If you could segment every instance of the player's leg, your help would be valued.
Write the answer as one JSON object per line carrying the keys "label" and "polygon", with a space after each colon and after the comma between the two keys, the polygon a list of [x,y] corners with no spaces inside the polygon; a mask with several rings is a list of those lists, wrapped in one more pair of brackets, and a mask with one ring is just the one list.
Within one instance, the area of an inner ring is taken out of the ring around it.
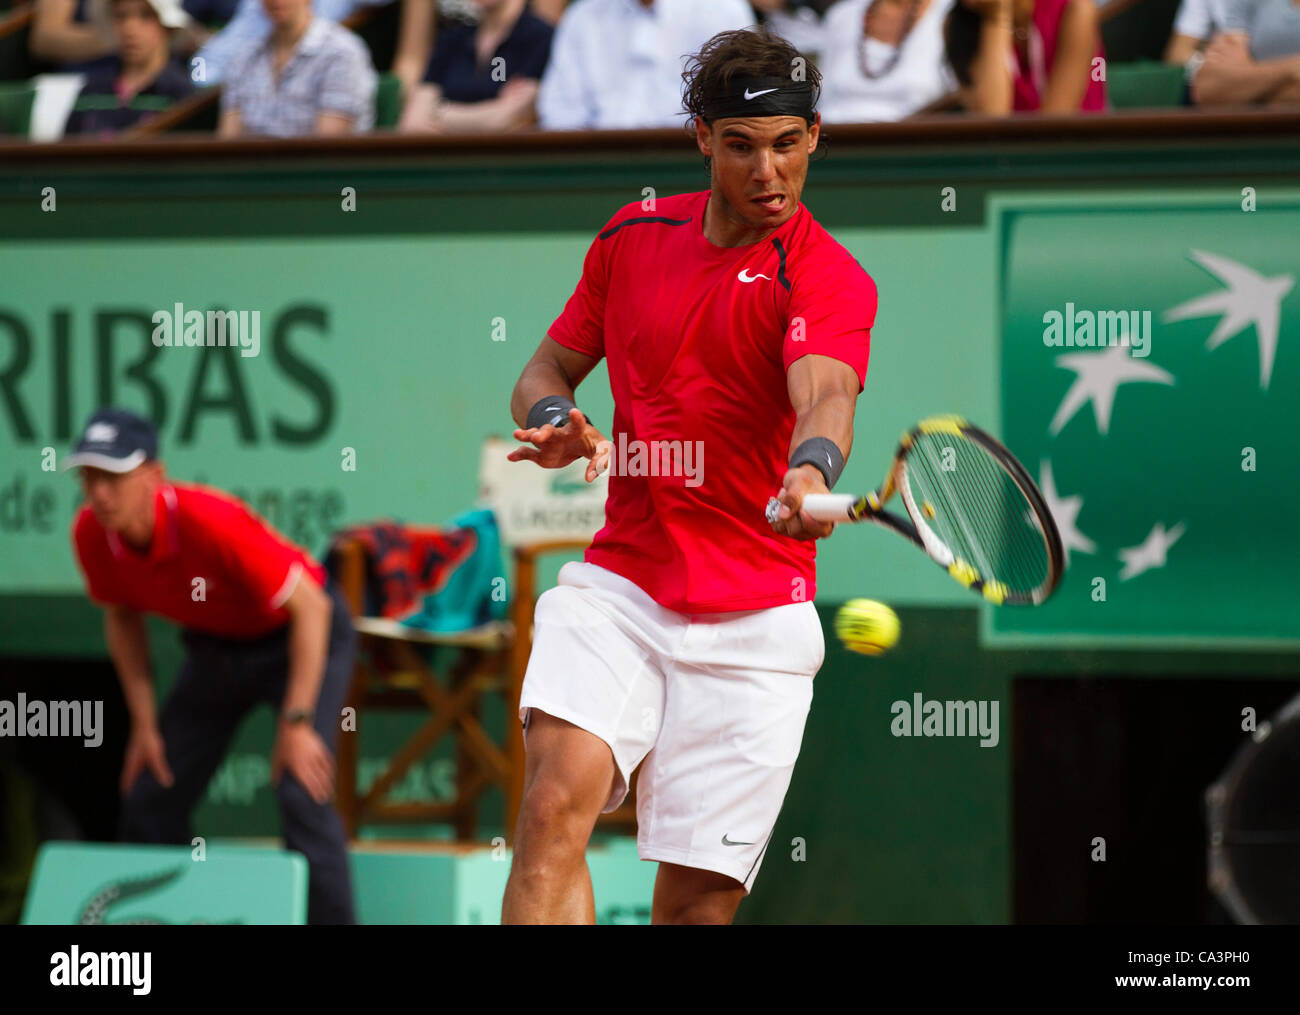
{"label": "player's leg", "polygon": [[653,891],[652,924],[730,924],[742,899],[746,893],[745,887],[733,877],[713,871],[660,862]]}
{"label": "player's leg", "polygon": [[694,618],[667,673],[664,721],[656,746],[643,767],[638,787],[638,845],[641,858],[660,860],[652,916],[655,923],[728,923],[754,882],[772,836],[797,759],[812,695],[813,678],[823,659],[824,640],[813,604],[802,602],[766,610]]}
{"label": "player's leg", "polygon": [[[314,925],[352,924],[356,922],[345,827],[332,798],[320,804],[292,773],[285,770],[275,788],[286,848],[302,853],[309,863],[308,923]],[[348,606],[332,581],[326,589],[334,602],[326,663],[315,709],[314,728],[334,758],[337,754],[341,709],[354,673],[356,636]],[[249,658],[247,665],[251,672],[260,673],[265,699],[280,713],[287,687],[288,669],[288,637],[277,639],[272,650]]]}
{"label": "player's leg", "polygon": [[534,641],[520,701],[520,716],[525,724],[526,761],[523,794],[516,826],[511,872],[503,902],[502,922],[593,922],[596,915],[584,852],[599,813],[615,809],[627,795],[631,774],[655,742],[663,709],[664,679],[658,661],[666,650],[665,628],[677,616],[659,607],[631,582],[595,565],[572,563],[561,569],[559,586],[541,595],[536,609]]}
{"label": "player's leg", "polygon": [[584,854],[597,818],[614,791],[618,775],[612,751],[604,741],[580,727],[535,708],[530,710],[523,796],[515,830],[512,866],[503,901],[502,923],[595,923],[593,889]]}
{"label": "player's leg", "polygon": [[159,728],[173,785],[164,787],[149,769],[142,770],[125,794],[119,818],[119,836],[122,841],[157,844],[190,844],[192,834],[190,823],[192,812],[226,753],[239,724],[256,702],[237,675],[215,669],[206,638],[186,639],[187,652],[174,683],[162,707],[159,718]]}

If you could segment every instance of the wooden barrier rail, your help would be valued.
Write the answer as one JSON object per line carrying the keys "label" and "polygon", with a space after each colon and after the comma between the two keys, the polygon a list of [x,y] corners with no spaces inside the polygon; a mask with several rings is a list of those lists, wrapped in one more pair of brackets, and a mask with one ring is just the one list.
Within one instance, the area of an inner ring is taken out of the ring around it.
{"label": "wooden barrier rail", "polygon": [[[331,137],[217,139],[208,135],[169,135],[126,140],[71,139],[56,143],[0,139],[0,158],[11,163],[77,163],[91,156],[100,163],[199,158],[210,160],[273,156],[276,160],[411,155],[639,153],[680,150],[693,137],[683,129],[646,130],[532,131],[498,135],[405,135],[387,132]],[[1014,147],[1070,142],[1092,145],[1141,142],[1226,142],[1300,136],[1300,111],[1275,111],[1247,108],[1207,111],[1193,109],[1096,115],[995,117],[967,115],[938,115],[892,123],[826,125],[825,134],[834,144],[889,149],[917,147],[991,144]]]}

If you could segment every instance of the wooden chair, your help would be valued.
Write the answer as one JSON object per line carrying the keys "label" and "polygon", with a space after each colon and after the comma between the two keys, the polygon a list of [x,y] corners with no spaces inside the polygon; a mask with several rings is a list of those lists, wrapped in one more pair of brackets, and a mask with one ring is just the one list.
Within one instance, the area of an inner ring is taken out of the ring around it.
{"label": "wooden chair", "polygon": [[[425,632],[387,619],[363,616],[365,552],[359,542],[349,541],[339,544],[340,585],[352,609],[359,638],[357,663],[347,701],[362,728],[366,710],[383,709],[428,711],[428,719],[389,759],[386,767],[362,795],[357,788],[358,735],[344,735],[339,742],[338,803],[350,838],[364,821],[419,822],[448,822],[459,839],[473,839],[477,833],[479,796],[493,783],[508,793],[512,773],[506,752],[486,734],[479,718],[482,694],[508,688],[506,664],[511,635],[510,623],[496,622],[463,632]],[[430,754],[450,734],[456,742],[456,792],[452,800],[439,802],[393,802],[386,797],[416,762]],[[452,658],[442,675],[422,650],[426,647],[444,647]]]}
{"label": "wooden chair", "polygon": [[[513,575],[509,619],[464,632],[439,633],[416,630],[390,620],[363,616],[365,570],[364,549],[356,541],[339,544],[339,583],[354,612],[354,624],[360,636],[357,665],[347,704],[354,708],[360,730],[368,709],[416,710],[428,714],[421,726],[388,760],[387,767],[362,794],[357,786],[358,735],[342,736],[338,754],[338,805],[350,838],[364,822],[448,822],[459,840],[473,840],[478,832],[478,800],[490,785],[501,788],[505,802],[501,825],[511,841],[522,796],[525,752],[518,703],[531,647],[538,561],[546,555],[575,552],[589,544],[591,532],[557,532],[558,538],[543,538],[512,523],[511,503],[536,504],[555,478],[567,482],[567,489],[585,486],[580,476],[586,462],[576,463],[577,482],[565,469],[549,474],[512,465],[503,471],[505,442],[490,440],[483,446],[482,499],[496,508],[503,542],[510,550]],[[448,735],[455,739],[456,792],[452,801],[396,803],[385,799],[414,763],[429,755]],[[505,712],[505,734],[499,743],[488,735],[480,720],[483,694],[501,694]],[[635,777],[628,800],[617,811],[601,816],[599,826],[616,830],[635,829]],[[440,673],[424,649],[440,647],[450,659]],[[603,483],[596,504],[603,515]]]}

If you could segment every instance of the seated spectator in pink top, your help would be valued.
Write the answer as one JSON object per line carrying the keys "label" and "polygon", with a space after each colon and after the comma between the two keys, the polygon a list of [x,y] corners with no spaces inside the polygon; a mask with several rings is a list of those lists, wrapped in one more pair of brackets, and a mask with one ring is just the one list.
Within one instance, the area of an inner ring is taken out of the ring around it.
{"label": "seated spectator in pink top", "polygon": [[946,54],[962,87],[963,102],[968,110],[996,115],[1032,111],[1048,113],[1098,112],[1107,108],[1104,74],[1104,59],[1097,8],[1093,0],[959,0],[950,12],[945,28]]}

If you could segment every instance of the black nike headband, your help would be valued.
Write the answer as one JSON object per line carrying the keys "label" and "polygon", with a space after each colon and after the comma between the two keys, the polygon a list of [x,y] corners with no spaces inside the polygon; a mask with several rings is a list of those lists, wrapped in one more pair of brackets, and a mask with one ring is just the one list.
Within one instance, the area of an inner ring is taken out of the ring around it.
{"label": "black nike headband", "polygon": [[703,111],[704,119],[710,123],[724,118],[774,116],[797,116],[810,120],[814,117],[812,84],[806,81],[794,81],[787,77],[773,76],[769,77],[735,77],[726,84],[724,93],[708,100]]}

